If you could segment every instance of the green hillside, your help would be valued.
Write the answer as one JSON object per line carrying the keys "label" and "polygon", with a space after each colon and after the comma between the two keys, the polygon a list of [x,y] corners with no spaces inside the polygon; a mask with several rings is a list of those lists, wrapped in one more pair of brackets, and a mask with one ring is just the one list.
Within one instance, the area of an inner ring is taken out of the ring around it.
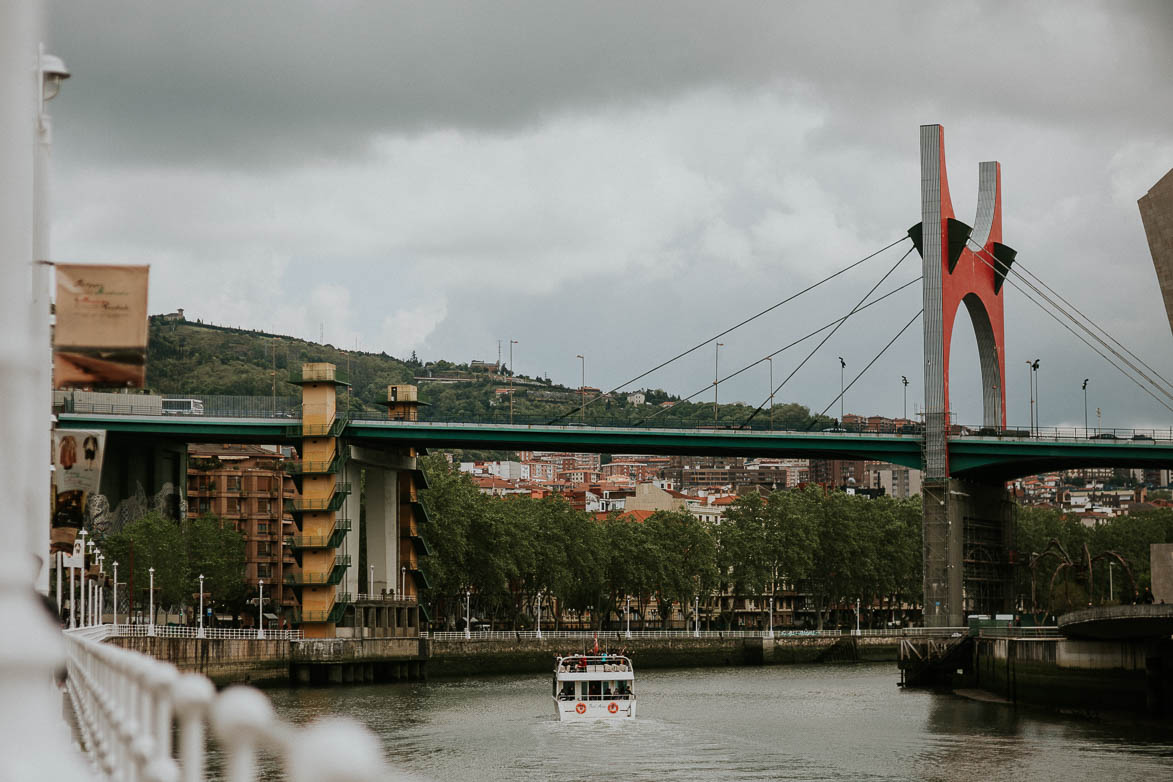
{"label": "green hillside", "polygon": [[[153,392],[172,394],[297,397],[298,388],[287,382],[290,372],[306,362],[330,362],[350,373],[352,410],[377,410],[376,402],[386,399],[386,386],[411,382],[419,387],[422,420],[510,421],[509,378],[490,369],[445,361],[423,362],[395,358],[386,354],[350,351],[286,336],[154,316],[150,321],[147,384]],[[636,406],[628,404],[625,392],[586,405],[585,423],[669,426],[713,426],[712,404],[678,402],[678,398],[656,388],[645,391],[648,404]],[[580,391],[519,374],[513,381],[513,420],[517,422],[545,422],[560,418],[568,424],[583,421]],[[776,405],[774,419],[776,428],[819,428],[829,425],[830,419],[812,417],[807,407],[793,403]],[[718,425],[739,425],[753,410],[744,404],[725,404],[718,407]],[[764,411],[753,423],[764,428],[768,420]],[[660,406],[662,402],[674,402],[668,410]]]}

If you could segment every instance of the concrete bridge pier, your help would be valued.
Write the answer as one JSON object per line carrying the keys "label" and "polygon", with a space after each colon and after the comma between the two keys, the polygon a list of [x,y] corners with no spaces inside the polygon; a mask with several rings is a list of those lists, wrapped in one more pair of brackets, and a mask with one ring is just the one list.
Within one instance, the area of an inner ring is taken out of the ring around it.
{"label": "concrete bridge pier", "polygon": [[1002,486],[988,485],[953,478],[923,488],[924,540],[924,617],[926,626],[963,626],[969,613],[992,614],[1012,612],[1014,604],[1012,557],[1016,506]]}

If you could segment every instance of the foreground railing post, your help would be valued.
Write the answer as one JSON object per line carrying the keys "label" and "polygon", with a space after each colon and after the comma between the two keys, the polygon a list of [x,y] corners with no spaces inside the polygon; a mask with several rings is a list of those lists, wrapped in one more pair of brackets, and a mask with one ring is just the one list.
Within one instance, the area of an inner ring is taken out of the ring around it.
{"label": "foreground railing post", "polygon": [[196,674],[185,674],[180,676],[173,690],[175,711],[179,726],[179,753],[182,782],[203,782],[204,777],[205,741],[205,721],[208,717],[210,706],[215,695],[215,689],[206,677]]}

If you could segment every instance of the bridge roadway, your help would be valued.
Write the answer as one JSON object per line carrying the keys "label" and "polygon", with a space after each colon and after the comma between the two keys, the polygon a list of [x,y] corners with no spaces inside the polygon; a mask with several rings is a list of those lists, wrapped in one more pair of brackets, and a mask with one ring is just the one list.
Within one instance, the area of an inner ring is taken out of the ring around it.
{"label": "bridge roadway", "polygon": [[[702,455],[867,460],[878,460],[920,469],[922,462],[922,441],[920,435],[835,431],[807,432],[752,430],[724,430],[448,422],[368,420],[358,419],[349,421],[342,436],[354,444],[376,447],[380,445],[493,450],[542,450],[671,455]],[[1168,467],[1173,464],[1173,438],[1111,439],[1104,437],[1061,437],[1049,434],[1037,437],[955,436],[949,439],[951,475],[990,484],[1046,471],[1084,467]],[[81,413],[63,413],[58,415],[58,429],[106,429],[114,443],[132,447],[135,440],[198,442],[249,442],[298,445],[302,439],[300,424],[294,419],[194,416],[163,416]]]}

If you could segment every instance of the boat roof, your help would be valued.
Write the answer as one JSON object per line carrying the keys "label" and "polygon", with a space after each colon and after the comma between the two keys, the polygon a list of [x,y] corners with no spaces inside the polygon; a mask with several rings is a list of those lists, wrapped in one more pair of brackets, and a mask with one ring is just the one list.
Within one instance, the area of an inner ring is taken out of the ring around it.
{"label": "boat roof", "polygon": [[[572,655],[556,658],[555,674],[558,681],[573,681],[590,680],[607,681],[634,680],[634,674],[630,659],[624,655],[610,654],[592,654],[588,655]],[[627,670],[602,670],[603,666],[622,666]],[[560,670],[565,665],[573,666],[574,670]]]}

